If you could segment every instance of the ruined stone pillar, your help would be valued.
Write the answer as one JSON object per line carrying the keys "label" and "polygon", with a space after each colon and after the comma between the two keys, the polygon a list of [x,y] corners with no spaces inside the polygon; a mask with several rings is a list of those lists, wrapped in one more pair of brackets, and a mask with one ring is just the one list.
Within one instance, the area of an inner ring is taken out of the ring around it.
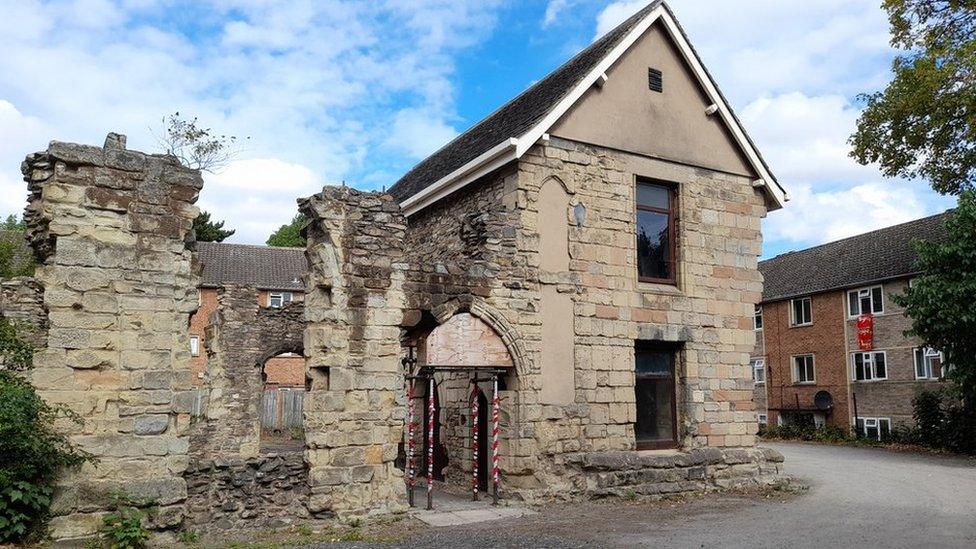
{"label": "ruined stone pillar", "polygon": [[110,133],[103,147],[52,142],[46,151],[29,155],[21,167],[31,195],[25,215],[29,239],[40,263],[35,276],[42,287],[49,326],[44,347],[36,352],[31,380],[46,401],[65,404],[84,418],[84,425],[64,424],[72,441],[95,456],[98,461],[60,479],[53,510],[52,530],[56,539],[91,535],[99,525],[111,491],[121,488],[136,498],[154,500],[159,507],[154,520],[157,526],[172,526],[181,522],[187,487],[181,475],[187,465],[190,394],[190,358],[187,338],[189,314],[197,307],[197,277],[191,273],[191,253],[186,246],[198,208],[194,205],[203,184],[199,172],[182,167],[174,157],[125,150],[125,136]]}
{"label": "ruined stone pillar", "polygon": [[399,352],[399,339],[404,293],[403,239],[406,223],[395,200],[390,195],[362,192],[343,187],[325,187],[321,193],[300,201],[300,210],[311,220],[307,231],[309,270],[307,277],[305,349],[311,386],[305,401],[306,451],[312,494],[308,507],[313,514],[349,516],[396,511],[405,508],[405,488],[401,471],[394,466],[404,426],[405,402]]}

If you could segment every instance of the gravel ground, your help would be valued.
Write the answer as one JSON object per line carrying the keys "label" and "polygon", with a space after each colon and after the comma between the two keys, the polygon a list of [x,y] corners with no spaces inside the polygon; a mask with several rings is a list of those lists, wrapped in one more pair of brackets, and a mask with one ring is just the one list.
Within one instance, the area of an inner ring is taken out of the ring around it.
{"label": "gravel ground", "polygon": [[797,444],[769,444],[786,455],[788,472],[810,486],[810,490],[798,495],[769,492],[746,494],[718,494],[667,502],[632,502],[616,500],[575,504],[556,504],[537,509],[538,514],[522,518],[457,527],[429,528],[410,520],[362,529],[367,539],[399,539],[388,543],[363,542],[315,543],[304,547],[465,548],[533,547],[544,548],[611,547],[807,547],[821,549],[828,547],[976,547],[976,462],[965,459],[893,452],[881,449]]}

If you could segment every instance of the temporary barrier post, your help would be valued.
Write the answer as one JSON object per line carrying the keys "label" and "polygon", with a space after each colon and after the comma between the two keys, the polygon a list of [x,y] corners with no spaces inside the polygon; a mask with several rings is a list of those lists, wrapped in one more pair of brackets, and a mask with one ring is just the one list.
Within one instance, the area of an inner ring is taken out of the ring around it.
{"label": "temporary barrier post", "polygon": [[496,373],[493,377],[492,427],[492,472],[493,494],[493,505],[498,505],[499,473],[499,406],[498,383],[498,377]]}

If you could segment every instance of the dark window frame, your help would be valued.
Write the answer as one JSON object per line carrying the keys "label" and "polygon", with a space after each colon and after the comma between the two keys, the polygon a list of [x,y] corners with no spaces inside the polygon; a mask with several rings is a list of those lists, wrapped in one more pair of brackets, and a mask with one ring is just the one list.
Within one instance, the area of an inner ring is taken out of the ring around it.
{"label": "dark window frame", "polygon": [[[635,242],[635,253],[638,249],[638,212],[645,211],[668,215],[668,268],[669,278],[644,277],[640,273],[640,260],[638,256],[636,266],[639,282],[646,283],[677,285],[677,234],[678,212],[678,187],[675,183],[638,176],[635,181],[634,189],[635,209],[635,230],[634,234]],[[669,205],[668,210],[652,206],[641,205],[638,201],[638,187],[643,184],[666,188],[668,192],[668,199]]]}
{"label": "dark window frame", "polygon": [[[636,450],[647,450],[676,449],[680,447],[681,437],[679,431],[680,422],[677,415],[678,381],[678,366],[680,359],[680,347],[663,342],[651,341],[637,341],[635,345],[635,391],[638,379],[670,380],[672,432],[673,436],[670,440],[641,441],[636,439],[636,422],[635,426],[635,434]],[[671,376],[665,376],[643,373],[637,373],[636,368],[636,355],[643,351],[648,352],[665,352],[671,355]]]}

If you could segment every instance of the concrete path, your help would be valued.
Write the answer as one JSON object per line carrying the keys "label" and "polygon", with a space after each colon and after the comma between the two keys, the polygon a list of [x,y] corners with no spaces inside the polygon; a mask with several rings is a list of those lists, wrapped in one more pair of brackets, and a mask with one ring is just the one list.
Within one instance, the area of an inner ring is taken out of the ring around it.
{"label": "concrete path", "polygon": [[[769,444],[786,455],[787,472],[810,485],[810,491],[794,496],[777,493],[762,495],[712,495],[683,502],[631,502],[620,500],[544,506],[535,515],[456,526],[429,528],[392,545],[379,544],[375,547],[433,548],[444,547],[486,548],[507,547],[569,548],[585,547],[774,548],[897,548],[976,547],[976,460],[890,452],[882,449],[793,444]],[[374,546],[358,541],[348,547]]]}
{"label": "concrete path", "polygon": [[513,519],[537,513],[526,507],[515,504],[494,506],[490,495],[481,493],[479,501],[472,501],[471,496],[467,494],[463,496],[444,492],[436,487],[433,493],[433,510],[426,510],[426,490],[424,486],[419,486],[414,489],[414,494],[417,507],[410,511],[409,515],[431,526],[437,527],[456,526],[506,519]]}

